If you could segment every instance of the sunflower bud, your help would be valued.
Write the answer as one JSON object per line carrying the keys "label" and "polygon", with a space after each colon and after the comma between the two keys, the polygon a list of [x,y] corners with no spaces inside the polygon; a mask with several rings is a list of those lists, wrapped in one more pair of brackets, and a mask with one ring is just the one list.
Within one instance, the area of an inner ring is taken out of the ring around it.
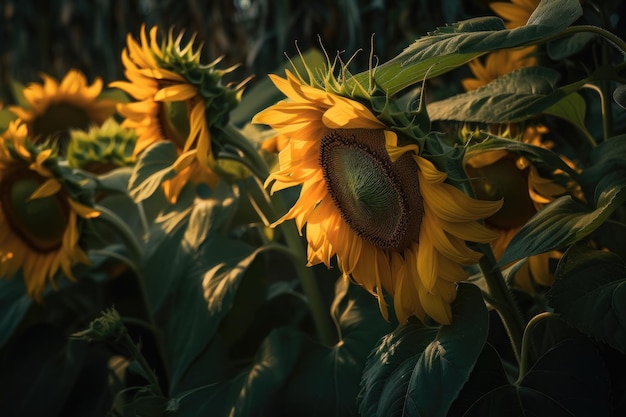
{"label": "sunflower bud", "polygon": [[70,142],[67,152],[67,157],[70,167],[83,169],[98,174],[105,173],[118,167],[131,165],[133,161],[132,155],[136,140],[136,133],[132,130],[123,128],[113,119],[109,119],[101,126],[92,126],[88,131],[72,130]]}
{"label": "sunflower bud", "polygon": [[88,329],[75,333],[72,336],[76,338],[81,338],[91,342],[92,341],[118,341],[125,335],[126,331],[119,314],[114,308],[103,311],[102,315],[91,322]]}

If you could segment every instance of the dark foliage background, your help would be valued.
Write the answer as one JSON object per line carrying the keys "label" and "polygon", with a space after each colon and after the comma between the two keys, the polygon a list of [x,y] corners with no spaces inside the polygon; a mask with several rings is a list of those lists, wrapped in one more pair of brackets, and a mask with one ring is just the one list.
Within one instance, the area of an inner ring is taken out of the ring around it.
{"label": "dark foliage background", "polygon": [[345,51],[343,56],[346,60],[358,49],[365,50],[354,61],[359,71],[366,66],[372,35],[376,55],[380,62],[393,57],[415,39],[438,26],[480,14],[492,14],[485,0],[445,0],[438,2],[421,0],[190,0],[0,0],[0,56],[0,98],[5,104],[13,102],[10,86],[11,79],[24,84],[34,81],[40,82],[39,73],[44,72],[61,79],[70,68],[78,68],[86,74],[90,82],[98,75],[106,82],[124,77],[120,57],[128,33],[137,38],[142,23],[148,26],[157,25],[165,32],[171,27],[185,30],[188,35],[197,31],[197,39],[204,44],[205,63],[223,55],[224,66],[242,65],[233,76],[239,80],[253,73],[259,78],[283,65],[286,55],[296,55],[295,41],[302,50],[319,46],[321,41],[331,57],[338,51]]}

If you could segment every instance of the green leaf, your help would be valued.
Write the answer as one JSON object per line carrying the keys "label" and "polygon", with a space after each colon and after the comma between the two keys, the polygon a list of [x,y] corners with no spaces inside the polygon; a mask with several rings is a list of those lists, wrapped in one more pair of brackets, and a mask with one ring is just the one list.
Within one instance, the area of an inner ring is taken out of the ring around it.
{"label": "green leaf", "polygon": [[580,32],[567,37],[554,40],[547,43],[546,48],[547,53],[551,60],[559,61],[581,51],[592,39],[598,35],[594,33],[584,32]]}
{"label": "green leaf", "polygon": [[543,67],[526,67],[511,72],[502,76],[479,88],[441,101],[428,104],[427,109],[431,120],[454,120],[472,122],[494,123],[519,121],[531,116],[531,114],[525,114],[525,110],[554,91],[560,75],[557,71]]}
{"label": "green leaf", "polygon": [[273,331],[259,349],[252,365],[248,371],[234,380],[229,391],[235,395],[231,395],[232,400],[227,402],[230,407],[228,415],[234,417],[239,416],[243,417],[252,415],[266,407],[268,403],[277,401],[279,405],[282,400],[278,394],[296,364],[299,357],[302,340],[301,335],[288,328],[284,328]]}
{"label": "green leaf", "polygon": [[596,209],[592,210],[568,196],[560,197],[546,206],[530,219],[513,238],[502,257],[497,264],[501,266],[525,257],[558,249],[576,242],[589,235],[607,220],[614,210],[626,201],[626,185],[623,181],[623,172],[614,172],[603,179],[596,188]]}
{"label": "green leaf", "polygon": [[26,290],[21,272],[12,277],[0,279],[0,349],[7,342],[20,324],[25,315],[32,304],[32,299],[26,294]]}
{"label": "green leaf", "polygon": [[551,150],[537,146],[510,139],[495,137],[489,137],[488,139],[476,144],[472,143],[468,146],[464,156],[466,161],[477,155],[487,151],[504,150],[510,152],[516,152],[530,160],[539,171],[544,171],[551,172],[556,169],[560,169],[570,175],[573,179],[578,179],[579,174],[565,163],[561,157]]}
{"label": "green leaf", "polygon": [[283,398],[283,410],[286,415],[303,416],[341,416],[357,414],[357,397],[362,374],[368,356],[380,338],[392,330],[394,326],[383,319],[378,306],[377,300],[362,288],[340,278],[335,285],[335,298],[330,311],[339,331],[339,341],[333,346],[323,346],[306,337],[303,346],[303,351],[293,372],[287,383]]}
{"label": "green leaf", "polygon": [[154,144],[144,151],[136,163],[129,182],[130,196],[137,202],[143,201],[152,195],[165,180],[172,178],[175,174],[172,165],[178,157],[175,145],[167,141],[162,141]]}
{"label": "green leaf", "polygon": [[43,416],[60,415],[66,404],[81,370],[87,350],[87,344],[81,341],[68,341],[62,331],[48,324],[38,324],[27,329],[11,344],[6,346],[3,352],[3,365],[0,369],[0,383],[3,388],[0,394],[0,414],[10,416]]}
{"label": "green leaf", "polygon": [[206,240],[221,229],[225,227],[235,211],[238,201],[238,196],[233,187],[224,183],[219,182],[211,198],[205,199],[197,199],[194,204],[190,217],[187,229],[184,236],[184,241],[190,250],[195,250]]}
{"label": "green leaf", "polygon": [[591,152],[589,160],[590,166],[586,168],[581,175],[580,182],[584,189],[589,189],[593,187],[609,174],[616,172],[626,173],[626,135],[620,135],[602,142],[595,148]]}
{"label": "green leaf", "polygon": [[[419,39],[393,59],[376,67],[375,80],[382,90],[392,95],[405,88],[424,79],[438,76],[459,66],[484,53],[498,49],[509,48],[535,43],[554,35],[567,27],[583,14],[578,0],[542,0],[529,19],[527,25],[518,28],[507,30],[500,18],[486,17],[467,20],[437,30],[433,33]],[[366,85],[370,76],[368,71],[355,75],[353,81]]]}
{"label": "green leaf", "polygon": [[3,133],[8,127],[11,121],[17,119],[17,116],[13,113],[7,109],[0,109],[0,133]]}
{"label": "green leaf", "polygon": [[[508,383],[502,367],[496,363],[497,355],[489,345],[478,361],[465,390],[458,399],[464,402],[455,404],[449,417],[461,416],[466,417],[532,416],[541,417],[604,416],[610,415],[609,406],[609,397],[610,387],[605,363],[596,348],[588,339],[579,336],[561,342],[544,354],[517,385]],[[469,390],[474,391],[468,395]]]}
{"label": "green leaf", "polygon": [[555,281],[547,296],[550,304],[563,320],[586,334],[604,342],[626,354],[626,265],[623,259],[613,253],[590,249],[582,245],[575,245],[566,251],[555,273]]}
{"label": "green leaf", "polygon": [[410,322],[383,338],[369,360],[363,377],[360,410],[363,417],[378,416],[446,416],[448,409],[467,380],[486,341],[488,330],[488,315],[480,290],[471,284],[460,284],[456,300],[452,305],[453,321],[451,325],[437,328],[428,327],[418,322]]}
{"label": "green leaf", "polygon": [[554,115],[569,121],[586,132],[584,120],[585,104],[583,99],[575,92],[588,80],[582,80],[557,89],[557,84],[560,74],[553,69],[542,67],[525,67],[513,71],[500,77],[477,89],[451,97],[447,99],[428,104],[428,113],[432,120],[450,120],[487,123],[497,123],[520,122],[542,113]]}
{"label": "green leaf", "polygon": [[120,167],[97,177],[98,191],[112,191],[127,194],[129,187],[129,182],[134,168],[128,167]]}
{"label": "green leaf", "polygon": [[543,114],[552,115],[560,118],[569,122],[575,126],[588,137],[592,136],[587,130],[585,118],[586,114],[586,103],[583,97],[575,92],[569,94],[562,98],[554,104],[544,110],[543,109]]}
{"label": "green leaf", "polygon": [[228,238],[219,233],[232,212],[234,195],[223,189],[211,199],[197,201],[192,211],[191,220],[184,222],[188,227],[177,227],[167,233],[154,231],[150,234],[159,242],[150,244],[143,262],[146,290],[157,321],[163,330],[167,356],[171,366],[170,384],[172,392],[179,392],[178,385],[191,365],[209,344],[219,328],[221,322],[229,312],[240,284],[248,268],[258,254],[268,248],[262,247],[256,249],[241,241]]}
{"label": "green leaf", "polygon": [[284,399],[278,395],[299,356],[303,339],[303,335],[291,328],[275,329],[266,339],[259,348],[251,365],[235,377],[225,382],[211,384],[179,395],[177,399],[180,406],[176,415],[182,417],[203,415],[240,417],[255,415],[276,415]]}

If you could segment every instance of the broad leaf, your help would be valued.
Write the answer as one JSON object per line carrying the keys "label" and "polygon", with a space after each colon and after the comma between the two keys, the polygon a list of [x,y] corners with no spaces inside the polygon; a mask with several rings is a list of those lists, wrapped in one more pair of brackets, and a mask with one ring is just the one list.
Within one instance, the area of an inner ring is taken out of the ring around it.
{"label": "broad leaf", "polygon": [[596,209],[592,210],[568,196],[560,197],[549,204],[532,217],[513,238],[498,264],[505,265],[511,262],[525,257],[558,249],[576,242],[589,235],[607,220],[614,210],[626,201],[626,189],[621,172],[615,172],[602,180],[596,189]]}
{"label": "broad leaf", "polygon": [[19,273],[10,278],[0,279],[0,347],[2,347],[11,336],[21,322],[33,301],[26,293],[26,289],[22,275]]}
{"label": "broad leaf", "polygon": [[62,331],[50,325],[39,324],[30,327],[11,344],[6,346],[2,354],[4,363],[0,371],[0,384],[3,388],[0,394],[0,414],[8,416],[41,416],[60,415],[66,404],[83,365],[88,345],[81,341],[68,341]]}
{"label": "broad leaf", "polygon": [[178,157],[175,145],[168,141],[158,142],[151,146],[143,152],[137,161],[130,179],[129,186],[131,197],[137,202],[143,201],[152,195],[156,191],[163,181],[173,177],[175,174],[172,165]]}
{"label": "broad leaf", "polygon": [[544,67],[527,67],[518,69],[502,76],[477,89],[442,100],[428,105],[428,113],[432,120],[450,120],[487,123],[507,123],[523,121],[541,113],[551,114],[566,119],[585,131],[584,118],[585,105],[581,97],[575,93],[587,80],[583,80],[557,89],[557,82],[560,76],[558,72]]}
{"label": "broad leaf", "polygon": [[[528,20],[527,25],[518,28],[506,30],[501,19],[494,17],[488,17],[472,19],[441,28],[432,33],[417,40],[400,54],[389,61],[376,67],[375,80],[382,90],[392,94],[426,78],[435,77],[451,70],[486,52],[525,45],[546,39],[566,28],[583,14],[578,0],[542,0]],[[367,85],[370,75],[368,71],[354,76],[356,82]]]}
{"label": "broad leaf", "polygon": [[576,245],[567,250],[555,273],[555,281],[547,296],[550,304],[563,320],[586,334],[604,342],[626,354],[626,265],[623,259],[613,253],[590,249],[581,245]]}
{"label": "broad leaf", "polygon": [[235,377],[229,380],[197,388],[185,393],[181,393],[176,400],[179,406],[176,415],[182,417],[204,415],[229,417],[259,415],[277,415],[283,400],[280,393],[299,356],[303,339],[303,335],[291,328],[281,328],[273,331],[259,348],[251,365]]}
{"label": "broad leaf", "polygon": [[467,385],[448,416],[479,417],[519,416],[554,417],[603,416],[609,415],[609,382],[604,361],[591,341],[579,336],[561,342],[544,354],[517,385],[509,384],[496,354],[491,345],[486,345]]}
{"label": "broad leaf", "polygon": [[488,315],[479,289],[471,284],[460,284],[457,297],[452,306],[453,316],[453,324],[438,328],[428,327],[418,322],[411,322],[400,327],[392,333],[384,337],[369,360],[363,377],[360,410],[363,417],[378,416],[445,416],[450,406],[467,380],[485,343],[488,332]]}
{"label": "broad leaf", "polygon": [[306,337],[303,344],[303,352],[287,384],[283,399],[282,412],[286,415],[309,416],[344,416],[357,414],[357,397],[362,374],[368,356],[380,338],[392,330],[394,326],[382,318],[376,299],[362,288],[341,278],[336,282],[334,302],[330,310],[339,334],[339,341],[333,346],[323,346]]}

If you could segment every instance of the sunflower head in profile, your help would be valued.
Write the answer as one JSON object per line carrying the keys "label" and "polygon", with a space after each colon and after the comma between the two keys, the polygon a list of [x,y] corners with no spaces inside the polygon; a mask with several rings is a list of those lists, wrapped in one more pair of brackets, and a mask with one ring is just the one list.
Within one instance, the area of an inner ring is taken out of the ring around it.
{"label": "sunflower head in profile", "polygon": [[294,219],[299,231],[306,227],[309,265],[324,263],[329,267],[334,256],[343,274],[377,296],[382,313],[386,317],[385,291],[393,297],[396,316],[402,322],[414,315],[424,320],[427,315],[440,323],[450,323],[452,319],[450,304],[456,296],[456,283],[467,278],[463,265],[475,263],[482,256],[467,247],[465,241],[488,242],[497,236],[476,221],[491,215],[500,208],[500,202],[474,200],[446,182],[447,175],[436,168],[433,163],[420,155],[418,147],[387,127],[362,103],[309,85],[303,80],[287,71],[286,78],[271,75],[272,82],[289,98],[266,109],[255,116],[252,122],[267,124],[290,139],[279,155],[279,169],[267,178],[272,192],[294,186],[302,186],[298,200],[275,224]]}
{"label": "sunflower head in profile", "polygon": [[67,150],[67,157],[68,165],[72,168],[79,168],[97,174],[103,174],[119,167],[128,166],[134,164],[133,151],[136,140],[136,134],[134,130],[122,127],[111,117],[100,126],[92,126],[88,131],[74,130],[70,131],[71,140]]}
{"label": "sunflower head in profile", "polygon": [[[485,219],[485,226],[498,233],[498,237],[491,243],[496,259],[500,259],[514,236],[538,210],[558,197],[567,194],[582,196],[577,186],[570,180],[566,179],[560,171],[552,172],[550,178],[542,176],[536,167],[526,158],[516,153],[503,150],[481,152],[466,159],[466,169],[476,196],[485,200],[503,200],[503,206],[498,212]],[[559,251],[552,251],[547,253],[531,256],[514,276],[514,285],[534,293],[537,285],[547,287],[552,284],[554,265],[561,255]],[[526,126],[514,124],[497,131],[499,136],[550,149],[551,144],[542,138],[549,131],[545,126],[538,124],[530,124]],[[556,177],[564,181],[555,181]]]}
{"label": "sunflower head in profile", "polygon": [[54,284],[54,278],[59,270],[68,278],[73,279],[72,265],[76,263],[89,264],[89,259],[79,245],[80,223],[85,219],[96,217],[100,212],[76,200],[72,194],[66,190],[64,183],[56,174],[58,168],[55,155],[51,149],[42,149],[28,140],[27,126],[20,121],[13,121],[0,139],[0,277],[7,278],[11,277],[21,270],[29,296],[40,299],[47,282]]}
{"label": "sunflower head in profile", "polygon": [[123,90],[137,101],[118,104],[118,112],[125,118],[121,126],[133,129],[138,133],[133,155],[137,156],[153,144],[164,140],[175,144],[180,158],[173,164],[178,175],[162,184],[168,201],[174,203],[183,187],[189,182],[196,184],[205,183],[213,187],[219,179],[212,169],[214,165],[212,137],[219,128],[227,123],[230,110],[240,102],[243,85],[231,86],[222,84],[222,78],[234,68],[217,69],[218,60],[206,65],[200,63],[200,49],[194,51],[193,38],[185,45],[181,45],[183,34],[175,38],[171,31],[166,39],[161,42],[157,39],[158,27],[152,27],[148,35],[142,26],[139,43],[129,35],[122,56],[127,81],[116,81],[110,85]]}
{"label": "sunflower head in profile", "polygon": [[44,84],[31,83],[25,87],[22,94],[29,107],[12,106],[8,109],[16,115],[27,124],[30,139],[38,143],[51,140],[60,153],[64,153],[67,147],[69,139],[69,130],[74,129],[86,130],[93,125],[100,125],[114,113],[117,101],[109,98],[100,98],[103,85],[101,78],[96,78],[90,86],[84,74],[77,70],[70,70],[60,82],[46,74],[41,74]]}

